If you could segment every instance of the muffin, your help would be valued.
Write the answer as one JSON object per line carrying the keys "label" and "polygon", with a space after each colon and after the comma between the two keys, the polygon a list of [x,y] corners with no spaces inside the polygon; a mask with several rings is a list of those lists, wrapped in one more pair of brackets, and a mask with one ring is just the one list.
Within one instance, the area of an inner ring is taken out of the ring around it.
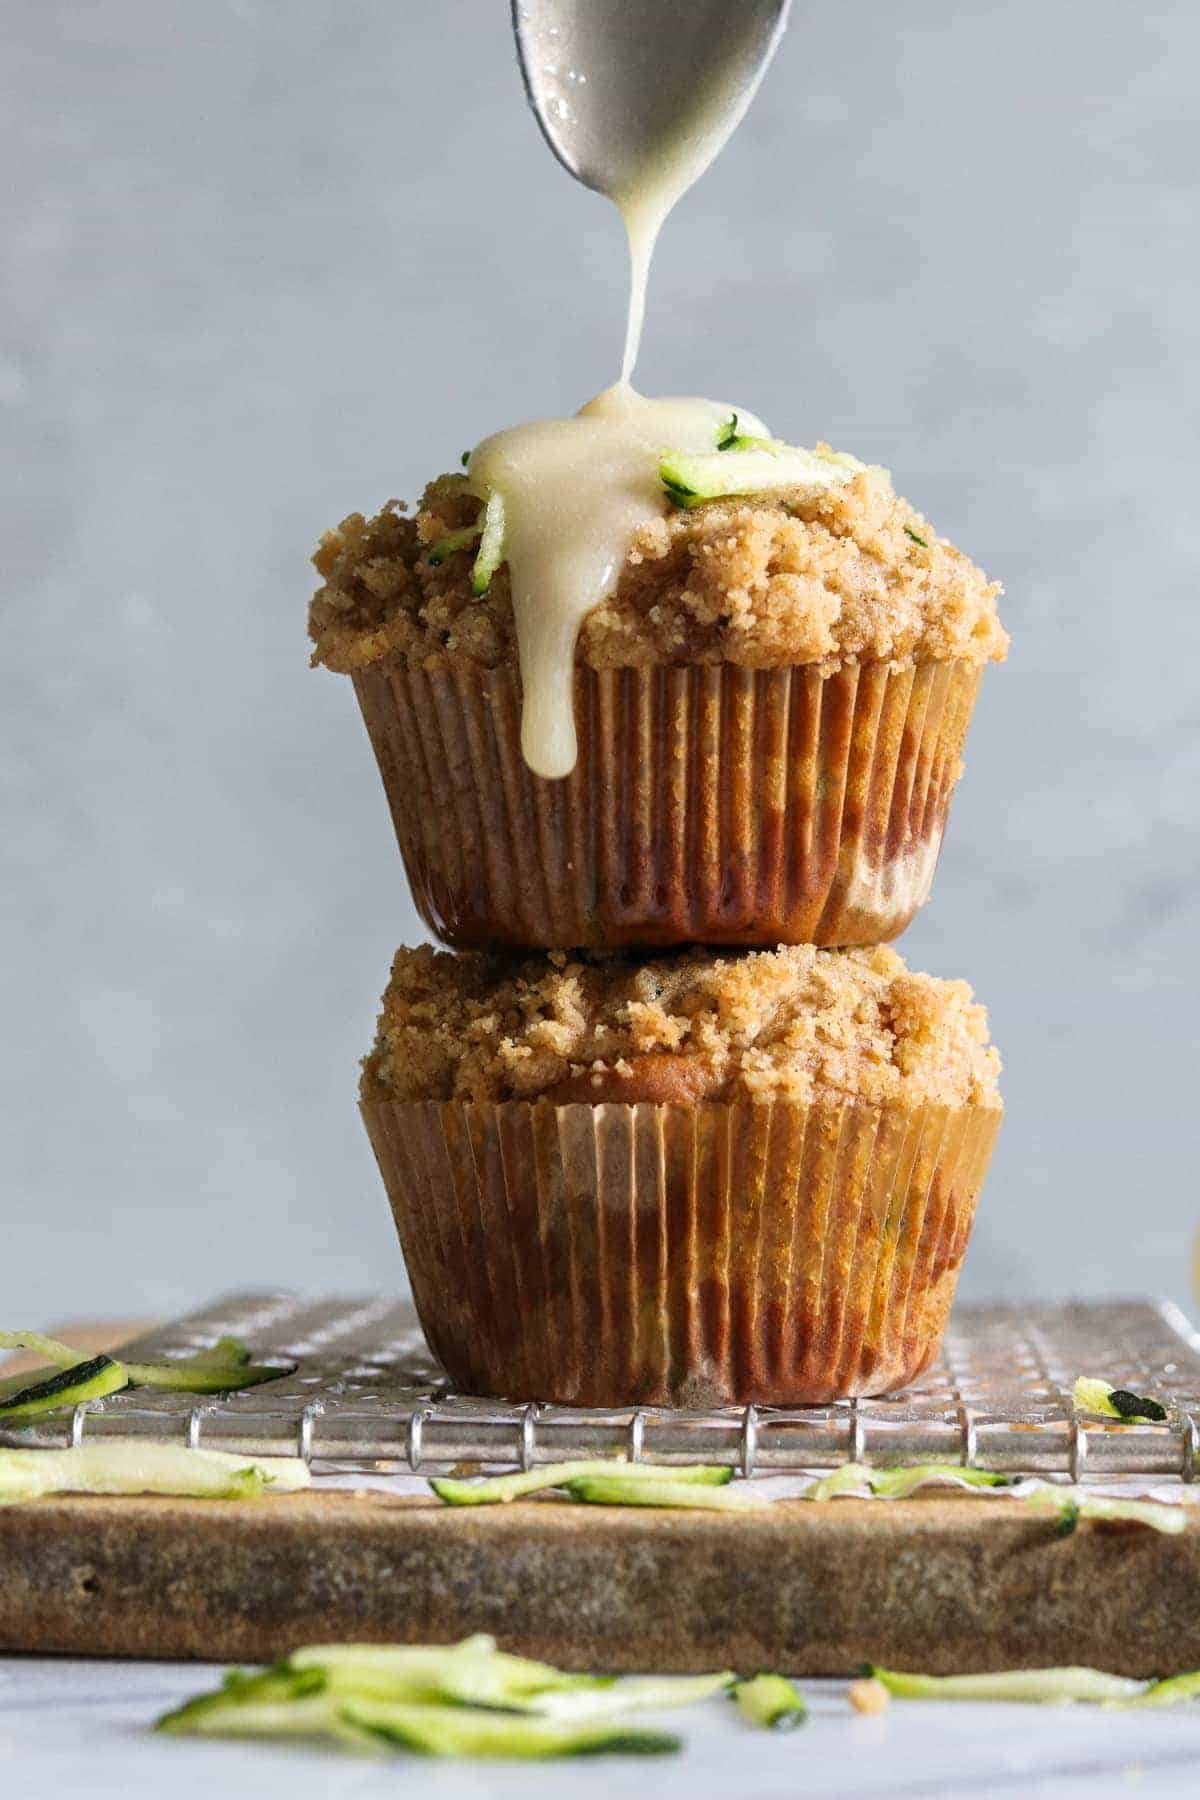
{"label": "muffin", "polygon": [[998,1058],[968,985],[910,972],[892,949],[836,951],[805,946],[724,954],[694,948],[642,962],[619,956],[512,956],[402,948],[395,958],[373,1049],[363,1064],[361,1108],[399,1231],[418,1310],[431,1347],[460,1391],[589,1406],[803,1404],[892,1391],[914,1380],[937,1355],[1001,1112]]}
{"label": "muffin", "polygon": [[694,941],[742,946],[875,944],[899,935],[928,896],[982,667],[1007,651],[993,584],[893,491],[885,471],[855,465],[855,476],[828,490],[795,489],[679,507],[663,492],[660,513],[636,530],[611,594],[586,617],[575,649],[574,706],[578,760],[568,777],[547,781],[528,768],[520,749],[522,691],[507,565],[501,564],[481,599],[471,585],[479,502],[461,475],[435,480],[412,519],[393,501],[370,521],[355,513],[325,537],[314,559],[323,582],[309,609],[315,662],[351,675],[379,766],[414,897],[428,926],[454,947],[668,947]]}

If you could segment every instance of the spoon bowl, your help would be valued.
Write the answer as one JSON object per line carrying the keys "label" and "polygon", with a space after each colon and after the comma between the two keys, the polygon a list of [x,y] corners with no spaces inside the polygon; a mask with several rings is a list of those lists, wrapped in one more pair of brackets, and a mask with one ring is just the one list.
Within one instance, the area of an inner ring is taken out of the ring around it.
{"label": "spoon bowl", "polygon": [[750,104],[784,28],[790,0],[594,0],[513,0],[512,13],[519,60],[529,102],[545,139],[560,162],[578,180],[622,205],[666,160],[695,167],[692,180],[722,147]]}

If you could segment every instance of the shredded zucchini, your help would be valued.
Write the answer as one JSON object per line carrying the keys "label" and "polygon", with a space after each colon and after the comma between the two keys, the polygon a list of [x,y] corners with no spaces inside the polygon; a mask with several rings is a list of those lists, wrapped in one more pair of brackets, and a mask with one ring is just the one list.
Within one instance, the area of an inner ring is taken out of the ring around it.
{"label": "shredded zucchini", "polygon": [[578,1461],[550,1464],[521,1473],[472,1481],[438,1477],[431,1479],[430,1485],[439,1498],[449,1505],[466,1506],[507,1503],[541,1491],[567,1488],[577,1480],[593,1477],[609,1479],[616,1477],[644,1483],[666,1482],[707,1486],[720,1486],[730,1482],[733,1472],[731,1468],[702,1465],[672,1466],[625,1462],[619,1459]]}
{"label": "shredded zucchini", "polygon": [[477,1756],[532,1759],[602,1753],[656,1754],[678,1750],[680,1742],[661,1733],[623,1730],[593,1722],[571,1723],[545,1720],[498,1710],[433,1702],[385,1700],[341,1695],[328,1689],[300,1699],[259,1702],[226,1702],[221,1695],[210,1697],[219,1703],[189,1718],[185,1709],[160,1721],[158,1729],[171,1734],[270,1739],[328,1739],[352,1751],[380,1756],[396,1748],[445,1757]]}
{"label": "shredded zucchini", "polygon": [[669,1734],[601,1723],[565,1722],[461,1707],[350,1699],[340,1709],[341,1719],[396,1746],[436,1756],[475,1756],[529,1759],[618,1753],[636,1755],[670,1754],[681,1749],[680,1739]]}
{"label": "shredded zucchini", "polygon": [[60,1368],[70,1368],[86,1360],[86,1354],[59,1341],[32,1330],[0,1331],[0,1350],[15,1351],[30,1351],[42,1356],[50,1363]]}
{"label": "shredded zucchini", "polygon": [[1102,1380],[1080,1376],[1073,1385],[1073,1403],[1076,1411],[1129,1422],[1145,1421],[1158,1423],[1167,1420],[1167,1409],[1153,1397],[1139,1396],[1123,1389],[1116,1388]]}
{"label": "shredded zucchini", "polygon": [[1110,1707],[1159,1707],[1175,1705],[1200,1697],[1200,1671],[1194,1671],[1155,1681],[1147,1685],[1141,1693],[1130,1699],[1111,1700],[1105,1703]]}
{"label": "shredded zucchini", "polygon": [[482,519],[480,545],[472,573],[472,592],[477,598],[487,594],[493,576],[505,557],[505,511],[503,499],[499,493],[494,492],[488,497]]}
{"label": "shredded zucchini", "polygon": [[426,559],[429,565],[435,567],[440,566],[453,554],[469,547],[480,537],[483,528],[482,517],[472,525],[448,532],[431,545],[426,554]]}
{"label": "shredded zucchini", "polygon": [[409,1702],[451,1702],[541,1712],[550,1696],[592,1694],[612,1687],[612,1679],[564,1672],[543,1663],[498,1652],[493,1638],[478,1635],[452,1646],[379,1646],[375,1645],[311,1646],[296,1652],[290,1660],[291,1668],[321,1671],[332,1691],[362,1698]]}
{"label": "shredded zucchini", "polygon": [[206,1721],[226,1711],[244,1713],[257,1706],[304,1700],[325,1691],[328,1682],[321,1669],[297,1669],[294,1664],[285,1661],[253,1674],[236,1668],[227,1671],[218,1690],[189,1700],[161,1717],[157,1723],[157,1729],[172,1732],[202,1732],[207,1729]]}
{"label": "shredded zucchini", "polygon": [[571,1498],[590,1504],[724,1511],[746,1511],[771,1503],[748,1491],[750,1484],[744,1484],[735,1489],[674,1480],[642,1481],[623,1476],[606,1475],[577,1478],[566,1485]]}
{"label": "shredded zucchini", "polygon": [[806,1721],[808,1714],[806,1702],[790,1680],[778,1673],[761,1673],[755,1677],[735,1683],[732,1694],[743,1716],[753,1725],[778,1731],[795,1729]]}
{"label": "shredded zucchini", "polygon": [[565,1672],[540,1662],[499,1652],[492,1637],[477,1636],[447,1647],[358,1645],[312,1646],[296,1652],[290,1660],[291,1669],[322,1672],[332,1692],[373,1699],[412,1702],[456,1702],[464,1705],[491,1706],[560,1719],[588,1719],[647,1708],[689,1704],[709,1697],[727,1687],[735,1678],[730,1670],[698,1676],[617,1678]]}
{"label": "shredded zucchini", "polygon": [[1079,1488],[1060,1488],[1038,1483],[1030,1493],[1018,1497],[1030,1511],[1058,1515],[1061,1536],[1071,1535],[1080,1519],[1139,1524],[1168,1535],[1182,1534],[1187,1528],[1187,1512],[1183,1505],[1132,1499],[1113,1498],[1086,1492]]}
{"label": "shredded zucchini", "polygon": [[300,1458],[251,1458],[219,1452],[125,1440],[101,1440],[69,1450],[0,1450],[0,1504],[35,1499],[53,1493],[106,1494],[162,1494],[215,1499],[253,1499],[266,1492],[291,1492],[310,1484],[308,1467]]}
{"label": "shredded zucchini", "polygon": [[994,1471],[949,1464],[932,1463],[881,1469],[858,1463],[846,1463],[830,1475],[815,1482],[805,1493],[804,1499],[821,1502],[843,1495],[903,1500],[927,1485],[947,1485],[968,1489],[994,1489],[1013,1485],[1012,1478]]}
{"label": "shredded zucchini", "polygon": [[778,439],[738,435],[736,414],[721,430],[715,451],[694,453],[673,450],[659,460],[659,477],[666,494],[677,507],[689,509],[715,499],[796,488],[814,493],[847,484],[860,472],[887,480],[887,471],[863,463],[852,456],[822,448],[811,450],[788,445]]}
{"label": "shredded zucchini", "polygon": [[441,1756],[471,1755],[534,1758],[614,1752],[651,1755],[679,1748],[676,1737],[632,1728],[622,1716],[636,1710],[696,1703],[730,1687],[736,1679],[729,1670],[700,1676],[615,1678],[569,1674],[542,1663],[498,1652],[493,1638],[480,1635],[451,1646],[316,1645],[298,1651],[288,1660],[255,1674],[231,1670],[218,1689],[172,1710],[158,1721],[158,1729],[169,1734],[278,1738],[329,1738],[353,1749],[398,1747]]}
{"label": "shredded zucchini", "polygon": [[1087,1667],[1057,1667],[940,1677],[873,1667],[869,1673],[897,1698],[1028,1702],[1048,1704],[1071,1702],[1108,1702],[1128,1699],[1142,1693],[1145,1683]]}
{"label": "shredded zucchini", "polygon": [[157,1390],[193,1393],[222,1393],[238,1391],[279,1379],[294,1372],[297,1365],[293,1363],[280,1364],[224,1363],[203,1358],[167,1360],[161,1363],[126,1363],[130,1386],[153,1388]]}
{"label": "shredded zucchini", "polygon": [[713,499],[796,488],[817,492],[846,484],[865,466],[852,459],[834,459],[809,450],[789,446],[776,440],[756,438],[735,438],[713,452],[672,452],[660,459],[659,477],[664,489],[675,505],[688,510]]}
{"label": "shredded zucchini", "polygon": [[104,1354],[64,1368],[52,1369],[48,1375],[36,1375],[6,1392],[0,1403],[0,1422],[24,1421],[112,1394],[128,1386],[128,1374],[122,1365]]}
{"label": "shredded zucchini", "polygon": [[904,1499],[927,1485],[948,1485],[983,1493],[1007,1488],[1018,1489],[1011,1498],[1036,1513],[1053,1515],[1057,1519],[1060,1535],[1069,1536],[1081,1519],[1135,1523],[1170,1535],[1186,1531],[1187,1517],[1184,1506],[1143,1500],[1111,1498],[1076,1486],[1065,1487],[1003,1475],[997,1472],[946,1464],[913,1465],[884,1470],[850,1462],[815,1483],[805,1492],[804,1499],[821,1502],[840,1496],[874,1497],[889,1500]]}
{"label": "shredded zucchini", "polygon": [[743,434],[738,431],[738,416],[735,411],[726,424],[720,428],[716,445],[717,452],[738,452],[755,449],[762,449],[777,453],[788,448],[782,441],[768,437]]}
{"label": "shredded zucchini", "polygon": [[386,1748],[378,1736],[344,1719],[340,1700],[328,1691],[320,1678],[304,1687],[292,1685],[290,1692],[284,1679],[273,1680],[270,1689],[257,1696],[253,1691],[255,1678],[248,1678],[242,1687],[225,1685],[217,1693],[200,1697],[158,1719],[155,1729],[171,1735],[274,1739],[328,1739],[356,1752],[383,1755]]}
{"label": "shredded zucchini", "polygon": [[29,1350],[45,1357],[62,1375],[39,1371],[33,1376],[11,1378],[0,1383],[0,1417],[29,1417],[122,1390],[128,1386],[149,1387],[164,1391],[215,1393],[239,1391],[295,1372],[295,1362],[253,1365],[250,1350],[234,1336],[223,1336],[216,1344],[185,1357],[167,1359],[159,1363],[129,1362],[117,1357],[86,1358],[66,1344],[31,1330],[0,1332],[0,1349]]}
{"label": "shredded zucchini", "polygon": [[668,1708],[693,1704],[730,1689],[737,1679],[731,1670],[692,1676],[645,1676],[620,1679],[595,1678],[597,1689],[547,1691],[529,1703],[529,1710],[558,1719],[587,1717],[593,1718],[639,1710]]}

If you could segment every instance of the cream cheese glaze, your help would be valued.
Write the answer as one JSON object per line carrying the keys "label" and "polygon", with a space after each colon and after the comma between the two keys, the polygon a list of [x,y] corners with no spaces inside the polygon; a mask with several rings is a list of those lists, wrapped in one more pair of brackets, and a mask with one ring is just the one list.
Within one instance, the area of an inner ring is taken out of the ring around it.
{"label": "cream cheese glaze", "polygon": [[709,70],[706,84],[698,91],[689,115],[675,130],[671,138],[658,144],[651,160],[639,168],[631,182],[614,196],[625,226],[630,256],[630,289],[621,377],[623,385],[631,382],[640,345],[650,264],[660,230],[671,210],[711,164],[746,111],[757,82],[747,87],[739,61],[732,59]]}
{"label": "cream cheese glaze", "polygon": [[740,433],[770,437],[764,424],[743,408],[697,398],[647,399],[630,386],[640,342],[650,261],[662,224],[675,204],[707,168],[744,114],[757,82],[747,85],[742,65],[733,55],[710,71],[686,116],[614,197],[625,222],[630,254],[630,289],[621,379],[569,417],[526,423],[488,437],[471,454],[467,468],[472,490],[485,500],[498,493],[505,507],[504,559],[509,569],[523,690],[522,751],[534,773],[551,779],[567,776],[577,760],[572,693],[575,646],[582,620],[612,591],[637,527],[662,513],[663,491],[657,462],[668,451],[713,451],[719,430],[736,410]]}
{"label": "cream cheese glaze", "polygon": [[657,461],[668,450],[709,451],[735,409],[741,431],[766,436],[768,428],[743,409],[699,398],[647,399],[622,382],[589,401],[574,417],[537,421],[504,430],[483,441],[470,456],[469,479],[482,497],[499,492],[505,506],[505,556],[508,563],[523,690],[522,751],[531,769],[553,779],[569,774],[577,758],[572,698],[575,644],[582,620],[612,589],[637,527],[662,513],[663,496]]}

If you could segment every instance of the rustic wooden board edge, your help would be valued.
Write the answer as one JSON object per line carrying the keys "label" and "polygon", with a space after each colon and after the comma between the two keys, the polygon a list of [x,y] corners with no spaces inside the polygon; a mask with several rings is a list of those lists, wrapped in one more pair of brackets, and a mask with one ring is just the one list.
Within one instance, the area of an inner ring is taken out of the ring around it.
{"label": "rustic wooden board edge", "polygon": [[942,1673],[1080,1662],[1143,1677],[1200,1666],[1200,1523],[1174,1538],[1143,1529],[1083,1524],[1069,1539],[1003,1503],[937,1496],[894,1504],[842,1501],[821,1508],[795,1501],[740,1516],[573,1507],[542,1501],[501,1508],[459,1509],[371,1492],[296,1495],[247,1504],[154,1499],[59,1498],[0,1510],[0,1649],[84,1655],[261,1662],[308,1641],[452,1641],[475,1631],[493,1631],[507,1648],[577,1668],[678,1671],[776,1666],[801,1674],[847,1674],[869,1661]]}

